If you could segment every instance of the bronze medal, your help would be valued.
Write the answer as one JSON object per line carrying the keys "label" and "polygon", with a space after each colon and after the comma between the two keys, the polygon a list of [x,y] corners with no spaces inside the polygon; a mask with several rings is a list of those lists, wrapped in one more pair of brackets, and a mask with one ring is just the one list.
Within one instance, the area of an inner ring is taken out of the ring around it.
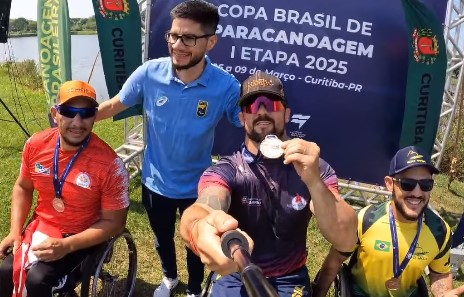
{"label": "bronze medal", "polygon": [[390,291],[395,291],[399,290],[401,286],[401,282],[399,278],[394,278],[394,277],[386,281],[386,288]]}
{"label": "bronze medal", "polygon": [[55,197],[53,200],[53,207],[57,212],[62,213],[64,210],[65,206],[63,200],[60,198]]}

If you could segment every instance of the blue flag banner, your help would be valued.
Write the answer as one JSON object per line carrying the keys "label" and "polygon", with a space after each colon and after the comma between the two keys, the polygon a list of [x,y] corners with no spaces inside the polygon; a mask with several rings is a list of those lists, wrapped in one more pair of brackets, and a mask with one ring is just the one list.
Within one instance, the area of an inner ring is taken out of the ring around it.
{"label": "blue flag banner", "polygon": [[[417,6],[384,0],[373,1],[361,0],[349,4],[343,0],[329,0],[317,2],[264,0],[246,1],[230,0],[210,1],[219,7],[221,19],[217,32],[219,39],[217,46],[208,54],[214,62],[233,74],[241,81],[258,70],[265,71],[279,77],[283,82],[292,113],[287,129],[288,135],[316,142],[321,148],[321,156],[331,164],[341,178],[382,185],[391,158],[400,146],[424,143],[427,150],[431,151],[430,140],[435,138],[438,110],[442,97],[435,94],[434,103],[422,108],[430,108],[430,116],[418,143],[414,143],[415,139],[413,129],[418,128],[411,124],[403,124],[404,118],[411,112],[405,112],[409,93],[414,96],[416,107],[418,98],[417,92],[408,91],[408,79],[417,79],[420,75],[410,75],[411,63],[418,63],[422,68],[414,71],[433,71],[434,80],[426,81],[442,91],[445,74],[444,67],[426,68],[435,63],[442,63],[446,53],[443,42],[442,27],[436,25],[445,22],[446,1],[434,0],[421,1],[419,13],[406,12]],[[152,3],[150,22],[149,59],[168,55],[164,34],[170,27],[171,22],[169,12],[179,1],[168,0]],[[213,154],[225,155],[237,150],[244,139],[243,129],[234,128],[223,120],[218,126]],[[431,47],[431,50],[418,51],[417,44]]]}

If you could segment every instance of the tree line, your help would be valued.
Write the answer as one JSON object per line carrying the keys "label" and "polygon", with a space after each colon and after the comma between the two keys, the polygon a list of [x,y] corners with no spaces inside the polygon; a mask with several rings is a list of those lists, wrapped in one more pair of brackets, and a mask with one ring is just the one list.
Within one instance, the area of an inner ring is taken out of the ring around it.
{"label": "tree line", "polygon": [[[37,34],[37,21],[32,20],[28,20],[22,17],[15,19],[10,19],[9,24],[9,30],[10,34],[25,34],[23,33],[32,34]],[[97,30],[95,17],[93,16],[88,18],[70,18],[70,27],[71,31],[75,32],[82,31],[95,31]]]}

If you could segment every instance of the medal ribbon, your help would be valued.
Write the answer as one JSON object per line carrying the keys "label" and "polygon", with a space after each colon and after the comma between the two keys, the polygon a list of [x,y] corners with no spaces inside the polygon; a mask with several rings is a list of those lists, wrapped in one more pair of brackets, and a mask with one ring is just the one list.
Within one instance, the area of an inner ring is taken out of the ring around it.
{"label": "medal ribbon", "polygon": [[62,199],[62,191],[64,184],[66,178],[75,162],[77,158],[81,153],[88,145],[90,140],[90,134],[74,155],[64,171],[60,180],[59,177],[59,173],[58,164],[60,144],[60,137],[58,136],[57,142],[55,148],[53,163],[53,168],[54,172],[53,177],[53,181],[55,192],[56,198]]}
{"label": "medal ribbon", "polygon": [[395,278],[399,278],[404,270],[411,259],[413,255],[417,245],[422,226],[422,213],[418,220],[418,230],[405,258],[400,265],[399,262],[399,247],[398,242],[397,231],[394,217],[391,204],[390,205],[389,211],[390,213],[389,219],[390,221],[390,229],[392,238],[393,248],[393,269]]}

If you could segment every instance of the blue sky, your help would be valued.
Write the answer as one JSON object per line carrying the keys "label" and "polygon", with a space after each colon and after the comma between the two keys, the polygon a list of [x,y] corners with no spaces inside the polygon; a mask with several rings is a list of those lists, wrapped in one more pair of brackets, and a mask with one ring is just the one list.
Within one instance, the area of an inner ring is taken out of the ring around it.
{"label": "blue sky", "polygon": [[[23,17],[30,20],[37,20],[37,0],[13,0],[11,5],[10,18],[14,18]],[[92,3],[92,0],[67,0],[68,2],[69,13],[71,18],[86,18],[90,16],[94,15]]]}

